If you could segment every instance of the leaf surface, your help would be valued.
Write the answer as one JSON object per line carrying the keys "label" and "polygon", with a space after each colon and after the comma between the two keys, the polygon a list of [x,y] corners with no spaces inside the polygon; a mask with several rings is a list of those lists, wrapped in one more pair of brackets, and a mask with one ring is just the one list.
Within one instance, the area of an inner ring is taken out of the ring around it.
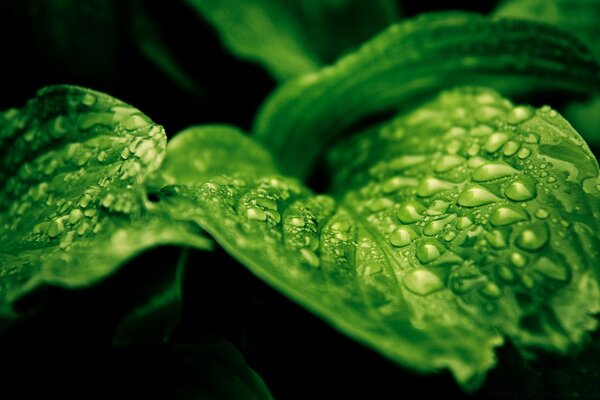
{"label": "leaf surface", "polygon": [[14,303],[44,284],[73,288],[87,286],[111,274],[127,260],[144,249],[166,243],[188,244],[202,248],[210,248],[210,242],[185,225],[176,224],[167,216],[154,210],[147,198],[144,185],[148,175],[159,167],[164,156],[166,137],[163,130],[135,108],[104,94],[72,86],[58,86],[44,89],[21,110],[8,110],[0,116],[0,314],[9,318],[15,315]]}
{"label": "leaf surface", "polygon": [[600,75],[598,65],[590,51],[574,37],[548,25],[526,21],[494,19],[467,13],[440,13],[426,15],[395,24],[354,52],[342,58],[332,65],[284,84],[266,101],[256,120],[255,129],[257,139],[275,154],[278,162],[285,172],[297,176],[306,177],[317,156],[331,141],[363,119],[391,111],[434,93],[442,88],[465,84],[482,84],[510,93],[527,91],[533,88],[578,90],[586,92],[600,88]]}
{"label": "leaf surface", "polygon": [[[600,294],[598,290],[598,262],[599,172],[597,162],[581,138],[560,115],[546,107],[539,110],[513,105],[492,90],[468,88],[443,93],[437,99],[378,128],[371,129],[331,151],[333,184],[329,195],[316,194],[296,180],[274,173],[268,162],[265,171],[258,169],[256,159],[239,154],[231,157],[236,173],[215,162],[214,169],[202,169],[196,180],[190,172],[194,164],[170,170],[172,184],[161,191],[159,206],[183,219],[193,220],[212,235],[225,249],[263,279],[350,336],[403,365],[423,372],[449,368],[462,386],[470,390],[480,385],[486,372],[495,365],[494,349],[507,336],[526,357],[534,357],[538,349],[564,354],[580,346],[596,322],[592,315],[600,310]],[[219,153],[237,140],[251,155],[265,152],[234,129],[204,127],[186,131],[177,139],[186,145],[167,150],[167,159],[183,159],[191,148],[208,154]],[[191,162],[198,161],[198,152],[192,152]]]}

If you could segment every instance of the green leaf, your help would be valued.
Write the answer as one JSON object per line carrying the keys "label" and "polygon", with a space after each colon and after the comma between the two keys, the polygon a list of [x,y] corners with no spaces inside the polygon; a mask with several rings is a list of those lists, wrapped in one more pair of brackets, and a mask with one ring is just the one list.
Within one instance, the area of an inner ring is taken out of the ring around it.
{"label": "green leaf", "polygon": [[[598,60],[600,58],[600,42],[598,38],[600,34],[600,26],[597,22],[600,18],[600,1],[596,0],[509,0],[501,3],[495,12],[496,16],[518,18],[548,23],[556,26],[579,37],[592,51]],[[597,118],[600,114],[600,97],[596,95],[590,101],[571,103],[564,111],[565,115],[578,131],[588,140],[596,143],[600,142],[600,122]]]}
{"label": "green leaf", "polygon": [[225,45],[234,53],[244,58],[260,62],[277,78],[282,79],[293,77],[318,68],[322,63],[331,61],[344,52],[353,48],[395,20],[397,16],[394,2],[389,0],[379,0],[367,2],[356,0],[303,0],[299,1],[283,0],[187,0],[188,4],[208,20],[219,32]]}
{"label": "green leaf", "polygon": [[186,225],[173,223],[171,218],[157,210],[147,198],[144,186],[146,179],[162,163],[166,142],[164,131],[136,109],[104,94],[72,86],[58,86],[44,89],[21,110],[15,109],[2,113],[0,127],[0,317],[16,316],[15,303],[44,284],[74,288],[90,285],[111,274],[128,259],[147,248],[167,243],[185,244],[205,248],[210,247],[210,242]]}
{"label": "green leaf", "polygon": [[[560,115],[546,106],[540,110],[514,105],[489,89],[466,88],[441,94],[437,99],[378,128],[371,129],[331,151],[333,186],[329,195],[315,194],[295,179],[244,167],[256,166],[256,159],[239,153],[228,158],[238,167],[235,173],[216,162],[213,170],[202,167],[195,182],[190,174],[201,153],[192,153],[187,166],[170,170],[171,181],[180,184],[163,189],[159,206],[178,217],[195,221],[221,244],[226,250],[264,280],[350,336],[406,367],[428,372],[448,367],[462,386],[470,390],[480,385],[486,372],[496,364],[493,349],[503,343],[505,335],[530,359],[540,350],[565,354],[578,348],[597,321],[591,316],[600,310],[598,220],[600,216],[599,168],[585,143]],[[234,129],[213,131],[209,128],[187,130],[178,139],[187,145],[167,149],[167,159],[186,159],[194,147],[208,156],[237,142],[251,154],[264,151]]]}
{"label": "green leaf", "polygon": [[600,88],[600,75],[598,65],[586,48],[572,36],[549,26],[526,21],[496,20],[477,15],[461,13],[443,13],[423,16],[394,25],[355,52],[341,59],[333,65],[285,84],[267,100],[258,116],[255,127],[258,139],[277,155],[278,162],[287,173],[302,177],[306,176],[318,155],[328,143],[362,119],[404,106],[444,88],[464,84],[484,84],[509,93],[523,92],[537,87],[545,90],[555,88],[589,91]]}
{"label": "green leaf", "polygon": [[600,18],[600,1],[596,0],[509,0],[502,2],[494,12],[495,16],[524,19],[542,22],[554,25],[574,34],[590,47],[596,56],[600,58],[600,42],[597,40],[600,35],[600,27],[598,24],[598,18]]}

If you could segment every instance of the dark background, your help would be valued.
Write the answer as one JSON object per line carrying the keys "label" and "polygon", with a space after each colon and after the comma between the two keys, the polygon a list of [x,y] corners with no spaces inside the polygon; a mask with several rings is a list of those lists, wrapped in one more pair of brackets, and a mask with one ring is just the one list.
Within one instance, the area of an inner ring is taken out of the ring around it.
{"label": "dark background", "polygon": [[[180,1],[144,2],[145,14],[154,21],[174,59],[196,83],[194,88],[177,85],[147,58],[131,35],[137,12],[125,1],[111,3],[116,13],[104,35],[86,36],[86,31],[98,28],[86,21],[70,21],[82,28],[66,47],[57,46],[54,38],[45,34],[52,21],[37,6],[40,1],[0,0],[2,49],[0,64],[0,109],[20,107],[43,86],[61,83],[75,84],[106,92],[139,108],[172,134],[190,125],[216,122],[233,124],[249,130],[257,108],[277,83],[258,65],[236,59],[221,47],[216,32]],[[342,335],[254,277],[222,251],[211,253],[192,253],[186,270],[182,319],[172,335],[172,342],[196,345],[223,338],[232,342],[243,354],[247,362],[263,377],[276,399],[348,398],[387,399],[439,396],[448,398],[465,397],[448,373],[423,376],[396,365]],[[128,348],[112,348],[111,341],[118,322],[148,290],[141,281],[159,280],[174,269],[179,250],[163,247],[143,256],[124,268],[123,272],[95,288],[74,292],[48,289],[23,307],[36,311],[34,316],[0,337],[0,397],[9,399],[37,395],[82,398],[178,398],[172,387],[195,384],[182,378],[181,369],[173,367],[172,347],[150,343]],[[599,398],[600,393],[593,385],[600,377],[589,365],[594,365],[598,343],[577,358],[545,359],[536,365],[526,365],[509,344],[499,350],[499,366],[491,372],[485,385],[471,398]],[[405,18],[430,10],[463,9],[488,13],[496,1],[420,1],[401,2]]]}

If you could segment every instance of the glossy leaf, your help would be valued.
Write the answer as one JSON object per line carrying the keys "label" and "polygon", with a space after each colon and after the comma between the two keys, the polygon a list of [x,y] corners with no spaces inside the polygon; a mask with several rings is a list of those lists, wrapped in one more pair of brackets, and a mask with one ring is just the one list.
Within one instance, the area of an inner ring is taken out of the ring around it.
{"label": "glossy leaf", "polygon": [[255,128],[258,140],[277,155],[277,160],[284,170],[293,175],[305,177],[323,148],[342,132],[363,119],[402,107],[443,88],[464,84],[485,84],[506,92],[523,92],[536,87],[546,89],[556,88],[588,91],[600,88],[600,76],[597,62],[585,47],[572,36],[549,26],[526,21],[496,20],[467,13],[441,13],[421,16],[392,26],[386,31],[368,42],[359,50],[342,58],[333,65],[285,84],[267,100],[257,118]]}
{"label": "glossy leaf", "polygon": [[241,57],[260,62],[276,77],[280,79],[290,78],[315,69],[324,63],[331,61],[344,52],[356,46],[398,18],[394,1],[382,0],[366,2],[358,0],[303,0],[299,1],[285,0],[187,0],[190,6],[196,10],[212,24],[220,34],[225,45],[234,53]]}
{"label": "glossy leaf", "polygon": [[45,284],[74,288],[90,285],[111,274],[128,259],[147,248],[166,243],[188,244],[207,249],[211,243],[185,225],[173,223],[169,217],[155,210],[146,197],[144,185],[148,175],[159,167],[164,156],[166,137],[163,130],[136,109],[104,94],[72,86],[59,86],[44,89],[21,110],[12,109],[1,115],[0,126],[0,317],[15,316],[14,304],[26,295]]}
{"label": "glossy leaf", "polygon": [[[198,181],[189,173],[198,157],[192,157],[187,169],[171,170],[172,180],[180,185],[165,187],[158,205],[183,219],[193,220],[211,234],[226,250],[263,279],[350,336],[403,365],[423,372],[449,368],[462,386],[470,390],[480,385],[487,370],[496,365],[493,350],[507,335],[526,357],[533,357],[538,350],[566,353],[581,345],[587,332],[597,325],[592,315],[600,310],[600,294],[598,288],[598,220],[600,209],[599,166],[582,139],[556,112],[548,108],[516,107],[489,89],[464,89],[444,93],[432,102],[351,140],[331,153],[334,184],[330,195],[316,195],[295,179],[243,167],[256,165],[254,159],[236,155],[237,172],[222,170],[219,162],[214,170],[201,169]],[[252,153],[263,153],[258,144],[250,145],[238,131],[219,128],[218,134],[208,127],[188,130],[178,138],[187,145],[168,151],[167,159],[183,159],[192,147],[209,155],[237,141]],[[216,176],[203,183],[209,172]]]}

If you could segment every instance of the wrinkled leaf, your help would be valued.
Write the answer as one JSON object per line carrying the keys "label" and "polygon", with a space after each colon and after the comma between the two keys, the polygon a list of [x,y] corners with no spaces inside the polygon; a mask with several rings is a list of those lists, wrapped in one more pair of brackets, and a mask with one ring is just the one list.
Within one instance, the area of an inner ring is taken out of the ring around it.
{"label": "wrinkled leaf", "polygon": [[21,110],[14,109],[3,113],[0,125],[0,316],[13,316],[15,302],[44,284],[75,288],[90,285],[111,274],[128,259],[147,248],[166,243],[190,244],[202,248],[210,247],[210,243],[185,225],[172,223],[170,218],[154,209],[146,197],[144,186],[147,176],[159,167],[164,156],[166,138],[163,129],[134,108],[104,94],[72,86],[59,86],[44,89]]}
{"label": "wrinkled leaf", "polygon": [[386,111],[396,109],[442,88],[463,84],[483,83],[506,92],[522,92],[536,87],[546,89],[557,88],[587,91],[600,88],[600,75],[597,63],[587,49],[573,37],[555,28],[533,22],[510,20],[495,20],[476,15],[463,13],[443,13],[422,16],[394,25],[358,50],[341,59],[333,65],[285,84],[264,104],[255,124],[256,137],[277,155],[277,161],[286,172],[302,177],[306,176],[316,157],[331,140],[362,119]]}
{"label": "wrinkled leaf", "polygon": [[394,2],[389,0],[381,0],[366,2],[358,0],[303,0],[299,1],[285,0],[187,0],[188,4],[206,18],[219,32],[225,45],[234,53],[241,57],[260,62],[276,77],[280,79],[290,78],[315,69],[325,62],[330,62],[344,52],[356,46],[395,20],[397,16]]}
{"label": "wrinkled leaf", "polygon": [[[598,22],[600,18],[600,1],[596,0],[510,0],[501,3],[494,13],[498,16],[527,19],[552,24],[579,37],[592,51],[598,60],[600,57],[600,26]],[[595,96],[590,101],[571,103],[564,111],[567,118],[586,139],[596,143],[600,142],[600,96]]]}
{"label": "wrinkled leaf", "polygon": [[[296,180],[256,168],[255,158],[236,154],[237,173],[222,169],[219,162],[214,170],[201,169],[197,180],[189,171],[202,154],[219,153],[236,141],[255,154],[264,152],[234,129],[191,129],[178,137],[179,147],[167,150],[167,159],[185,159],[188,149],[197,148],[188,165],[169,171],[177,185],[164,188],[159,206],[184,219],[193,220],[212,235],[226,250],[263,279],[350,336],[402,364],[422,372],[449,368],[462,386],[470,390],[480,385],[487,370],[495,365],[494,349],[506,336],[530,359],[540,350],[564,354],[578,348],[597,321],[591,315],[600,311],[598,263],[599,172],[597,162],[581,138],[559,114],[547,107],[537,110],[512,104],[489,89],[464,89],[444,93],[432,102],[394,120],[380,128],[370,130],[331,152],[333,183],[330,195],[316,195]],[[210,173],[216,175],[202,184]]]}

